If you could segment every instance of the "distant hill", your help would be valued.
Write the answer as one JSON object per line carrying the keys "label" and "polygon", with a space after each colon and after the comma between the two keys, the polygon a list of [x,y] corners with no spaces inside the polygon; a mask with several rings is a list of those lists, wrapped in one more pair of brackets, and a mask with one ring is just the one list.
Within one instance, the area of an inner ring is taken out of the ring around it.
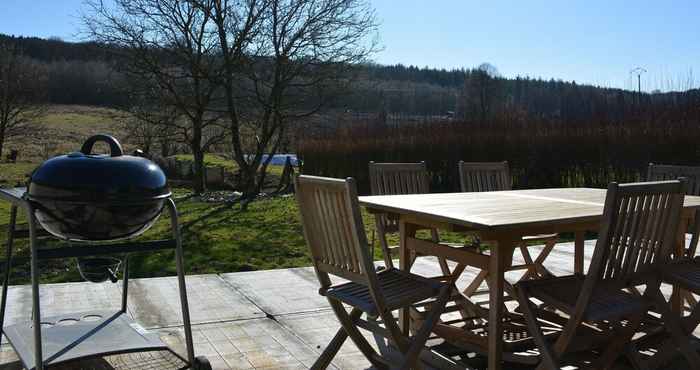
{"label": "distant hill", "polygon": [[[403,114],[433,116],[451,115],[461,119],[485,119],[495,114],[528,114],[552,117],[561,117],[567,120],[585,119],[600,116],[614,119],[641,107],[651,107],[657,104],[694,104],[700,100],[700,90],[674,93],[638,94],[631,91],[578,84],[574,82],[526,78],[501,78],[492,66],[486,65],[489,69],[479,68],[450,70],[399,65],[364,64],[355,67],[352,86],[329,105],[327,109],[344,112]],[[107,46],[92,42],[68,42],[57,39],[45,39],[33,37],[17,37],[0,34],[0,42],[16,42],[28,57],[46,63],[49,73],[49,98],[52,103],[93,105],[117,107],[128,105],[128,99],[124,93],[124,79],[118,71],[114,50]]]}
{"label": "distant hill", "polygon": [[68,61],[85,61],[110,60],[110,54],[104,46],[93,42],[68,42],[58,39],[46,39],[35,37],[31,37],[13,36],[4,34],[0,34],[0,43],[9,42],[18,44],[26,55],[37,60],[45,62]]}

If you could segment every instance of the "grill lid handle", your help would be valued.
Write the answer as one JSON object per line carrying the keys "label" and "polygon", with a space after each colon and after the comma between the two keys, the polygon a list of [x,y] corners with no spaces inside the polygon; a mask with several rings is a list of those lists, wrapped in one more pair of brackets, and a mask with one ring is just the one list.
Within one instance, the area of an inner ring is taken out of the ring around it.
{"label": "grill lid handle", "polygon": [[121,145],[117,139],[112,136],[104,134],[98,134],[88,138],[82,146],[81,152],[86,155],[90,155],[92,151],[93,147],[96,142],[101,141],[107,143],[110,147],[110,156],[112,157],[123,156],[123,150]]}

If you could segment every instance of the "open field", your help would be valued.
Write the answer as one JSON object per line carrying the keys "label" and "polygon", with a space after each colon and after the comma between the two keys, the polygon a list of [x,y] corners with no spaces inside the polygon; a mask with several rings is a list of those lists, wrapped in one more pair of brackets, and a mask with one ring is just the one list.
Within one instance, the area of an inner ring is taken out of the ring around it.
{"label": "open field", "polygon": [[[99,133],[110,133],[119,138],[124,136],[121,124],[124,118],[124,113],[117,110],[97,107],[53,105],[48,107],[45,116],[37,120],[36,124],[32,125],[27,136],[13,138],[6,143],[6,150],[16,149],[19,151],[18,162],[39,162],[56,155],[78,150],[86,137]],[[125,145],[129,148],[128,141]]]}
{"label": "open field", "polygon": [[[244,271],[305,266],[311,265],[299,220],[296,202],[292,196],[262,198],[250,204],[247,211],[243,212],[238,204],[214,203],[204,202],[194,196],[186,189],[175,189],[176,199],[180,214],[186,255],[187,271],[199,274]],[[44,121],[42,137],[58,142],[51,155],[77,150],[87,136],[99,132],[120,134],[118,112],[99,108],[58,106],[52,108]],[[39,148],[31,143],[32,138],[16,141],[8,147],[23,145],[18,163],[0,163],[0,186],[9,187],[25,184],[28,175],[44,158],[34,152]],[[151,277],[172,275],[176,272],[171,252],[132,256],[132,270],[135,277]],[[73,260],[46,262],[51,264],[48,273],[42,278],[46,281],[76,281],[80,279]],[[151,239],[168,237],[169,221],[164,215],[144,237]],[[9,219],[9,204],[0,203],[0,240],[4,240]],[[236,167],[234,163],[220,156],[208,155],[206,161],[208,165],[225,167],[229,171],[235,171]],[[16,265],[13,284],[28,282],[29,265]],[[282,166],[270,166],[271,183],[275,182],[282,170]],[[368,237],[371,237],[374,223],[372,216],[364,214]],[[27,254],[27,243],[18,242],[18,255]],[[445,236],[446,240],[457,242],[464,241],[459,235]],[[178,159],[189,160],[191,156],[178,154]],[[395,237],[390,241],[395,244],[399,241]],[[377,258],[381,256],[377,246]]]}

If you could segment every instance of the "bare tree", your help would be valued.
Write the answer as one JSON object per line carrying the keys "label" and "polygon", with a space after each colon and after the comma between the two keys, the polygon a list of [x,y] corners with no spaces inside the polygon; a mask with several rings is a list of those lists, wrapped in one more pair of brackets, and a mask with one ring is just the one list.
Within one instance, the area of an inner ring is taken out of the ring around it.
{"label": "bare tree", "polygon": [[45,113],[45,104],[47,77],[46,70],[42,65],[23,56],[19,47],[14,43],[0,43],[0,157],[3,151],[6,140],[22,135],[26,135],[30,124],[35,121]]}
{"label": "bare tree", "polygon": [[498,100],[500,92],[499,89],[499,82],[500,75],[496,67],[488,63],[483,63],[476,68],[470,71],[465,79],[462,94],[463,103],[466,116],[477,116],[483,122],[487,120],[492,114],[494,110],[494,104]]}
{"label": "bare tree", "polygon": [[175,108],[168,106],[142,104],[136,103],[129,108],[130,117],[124,121],[124,127],[129,141],[137,145],[149,157],[155,155],[156,148],[159,150],[158,155],[162,157],[172,156],[174,147],[173,143],[177,139],[176,130],[179,122],[187,126],[187,119],[183,117]]}
{"label": "bare tree", "polygon": [[169,122],[173,132],[173,139],[188,145],[194,157],[194,190],[199,193],[205,189],[204,166],[204,155],[214,143],[222,140],[223,131],[217,127],[219,117],[211,108],[216,95],[220,61],[216,34],[211,29],[211,17],[214,0],[192,1],[168,0],[115,0],[108,5],[99,0],[87,0],[89,11],[84,17],[84,23],[88,36],[92,39],[106,44],[122,58],[120,66],[130,79],[131,94],[137,99],[152,102],[152,106],[162,106],[175,111],[184,118]]}
{"label": "bare tree", "polygon": [[[226,110],[234,159],[240,168],[241,181],[239,185],[243,193],[244,205],[258,195],[264,183],[268,165],[287,135],[291,121],[313,114],[323,107],[333,90],[343,81],[344,73],[352,64],[364,61],[377,49],[375,41],[369,37],[375,33],[377,24],[373,10],[366,0],[245,0],[241,1],[215,0],[213,18],[217,29],[225,72],[222,82],[226,100]],[[245,140],[252,137],[256,140]]]}

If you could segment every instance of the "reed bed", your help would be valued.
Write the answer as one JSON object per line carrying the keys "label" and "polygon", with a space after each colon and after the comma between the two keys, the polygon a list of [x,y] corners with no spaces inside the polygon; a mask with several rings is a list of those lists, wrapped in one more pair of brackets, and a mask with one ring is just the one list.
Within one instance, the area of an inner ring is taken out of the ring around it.
{"label": "reed bed", "polygon": [[627,182],[644,180],[648,163],[700,165],[700,104],[690,104],[680,108],[648,111],[629,115],[622,121],[605,118],[578,122],[566,122],[556,118],[504,117],[484,122],[435,121],[431,122],[410,120],[390,123],[378,116],[344,122],[338,121],[322,130],[315,131],[308,127],[297,143],[299,157],[304,161],[303,173],[334,177],[356,177],[362,194],[369,192],[367,162],[409,162],[426,161],[431,174],[433,192],[458,191],[457,161],[461,160],[470,161],[510,161],[515,188],[582,187],[606,187],[610,181]]}

